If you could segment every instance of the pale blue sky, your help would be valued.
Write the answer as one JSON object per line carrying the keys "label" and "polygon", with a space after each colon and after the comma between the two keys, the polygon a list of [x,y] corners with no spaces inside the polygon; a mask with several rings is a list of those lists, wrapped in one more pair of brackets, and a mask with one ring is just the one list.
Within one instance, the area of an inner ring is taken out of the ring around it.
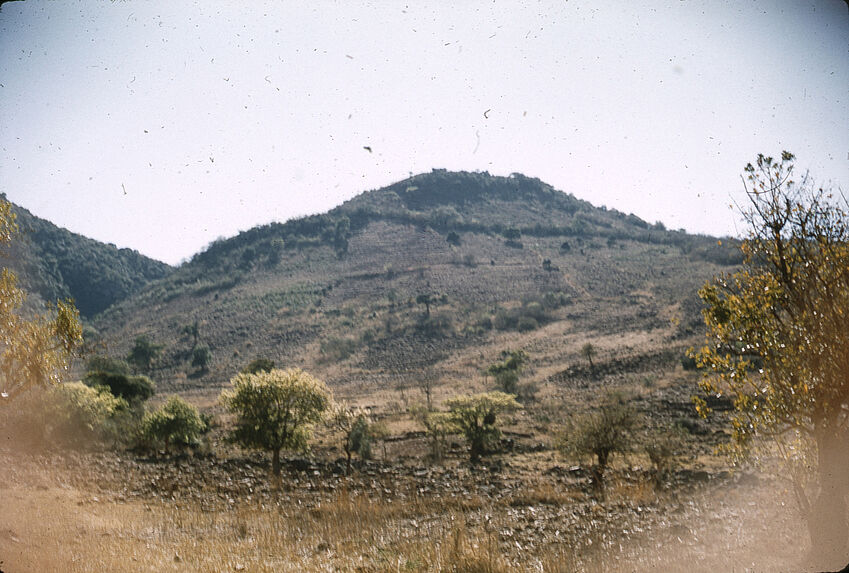
{"label": "pale blue sky", "polygon": [[358,193],[434,168],[532,175],[576,196],[676,228],[716,235],[737,234],[730,202],[741,197],[740,169],[759,152],[775,154],[789,148],[820,181],[832,180],[849,193],[849,11],[842,0],[807,2],[558,1],[548,2],[404,2],[66,2],[29,0],[4,4],[0,13],[0,192],[39,215],[71,230],[176,264],[213,240],[264,223],[327,210]]}

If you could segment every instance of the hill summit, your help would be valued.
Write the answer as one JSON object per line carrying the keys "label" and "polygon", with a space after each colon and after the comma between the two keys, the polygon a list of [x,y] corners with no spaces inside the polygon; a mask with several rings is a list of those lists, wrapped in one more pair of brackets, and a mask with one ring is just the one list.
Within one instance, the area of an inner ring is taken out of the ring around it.
{"label": "hill summit", "polygon": [[[461,386],[475,385],[482,369],[506,348],[521,348],[533,355],[540,380],[557,375],[579,359],[578,344],[590,340],[614,353],[654,352],[688,344],[700,320],[696,291],[707,278],[739,262],[735,249],[710,238],[673,231],[614,210],[598,208],[533,178],[435,170],[377,190],[365,192],[326,213],[257,227],[214,243],[176,270],[101,314],[96,322],[113,354],[125,356],[134,337],[143,333],[166,347],[153,374],[166,390],[217,389],[255,356],[269,358],[281,366],[299,366],[353,392],[369,387],[392,388],[424,373]],[[210,348],[210,368],[199,371],[190,365],[193,348],[200,343]],[[186,333],[197,323],[197,338]]]}

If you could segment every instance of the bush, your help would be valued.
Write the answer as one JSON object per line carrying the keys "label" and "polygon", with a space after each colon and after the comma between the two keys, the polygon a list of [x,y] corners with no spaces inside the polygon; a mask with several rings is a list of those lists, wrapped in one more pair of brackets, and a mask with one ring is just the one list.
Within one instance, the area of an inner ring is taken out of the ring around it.
{"label": "bush", "polygon": [[356,453],[361,459],[370,459],[372,437],[370,420],[365,411],[359,408],[352,408],[345,403],[336,407],[331,418],[331,426],[343,433],[343,450],[346,455],[346,473],[350,473],[352,455]]}
{"label": "bush", "polygon": [[273,360],[261,357],[255,357],[240,373],[251,374],[256,374],[260,372],[267,372],[272,370],[276,366]]}
{"label": "bush", "polygon": [[147,336],[138,336],[135,340],[134,345],[127,358],[127,361],[139,370],[145,372],[150,371],[154,362],[161,352],[165,345],[153,343]]}
{"label": "bush", "polygon": [[531,317],[527,316],[523,316],[518,319],[517,324],[517,330],[520,332],[527,332],[535,330],[540,326],[537,320]]}
{"label": "bush", "polygon": [[429,316],[424,316],[420,317],[416,324],[417,331],[426,336],[433,338],[448,335],[453,332],[453,321],[450,314],[444,312],[440,312]]}
{"label": "bush", "polygon": [[683,446],[683,431],[679,428],[674,428],[670,430],[661,431],[647,437],[644,450],[652,465],[652,479],[656,487],[660,487],[664,480],[675,466],[675,458],[677,451]]}
{"label": "bush", "polygon": [[88,360],[86,364],[87,371],[92,372],[104,372],[129,375],[131,374],[131,369],[129,364],[123,360],[100,355],[93,355]]}
{"label": "bush", "polygon": [[519,376],[517,370],[503,370],[495,373],[496,386],[502,391],[508,394],[517,394]]}
{"label": "bush", "polygon": [[146,414],[142,421],[141,432],[143,442],[149,447],[163,446],[166,452],[170,451],[171,446],[188,447],[197,445],[199,438],[208,428],[196,407],[176,396],[171,396],[164,405],[154,412]]}
{"label": "bush", "polygon": [[448,420],[457,430],[465,435],[470,447],[470,458],[473,464],[480,460],[481,456],[492,451],[499,442],[501,434],[497,426],[497,415],[503,412],[522,408],[513,395],[500,392],[490,392],[488,393],[458,397],[445,401],[448,408]]}
{"label": "bush", "polygon": [[212,355],[210,348],[206,345],[199,345],[194,348],[192,352],[192,360],[191,365],[194,367],[200,368],[200,370],[205,372],[208,368],[209,363]]}
{"label": "bush", "polygon": [[105,388],[115,397],[123,398],[131,405],[136,406],[147,400],[155,394],[155,383],[145,375],[129,375],[122,373],[96,371],[87,373],[84,379],[84,384],[95,388],[100,387]]}

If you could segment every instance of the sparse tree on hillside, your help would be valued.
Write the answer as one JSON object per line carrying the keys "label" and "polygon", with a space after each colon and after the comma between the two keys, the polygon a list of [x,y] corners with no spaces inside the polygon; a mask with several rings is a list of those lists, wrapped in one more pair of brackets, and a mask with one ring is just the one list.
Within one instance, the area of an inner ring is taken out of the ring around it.
{"label": "sparse tree on hillside", "polygon": [[431,294],[421,294],[416,297],[416,303],[425,305],[426,309],[426,316],[429,317],[430,315],[430,307],[435,301]]}
{"label": "sparse tree on hillside", "polygon": [[597,355],[597,351],[591,343],[587,342],[582,346],[581,351],[581,355],[588,360],[590,369],[594,369],[593,358]]}
{"label": "sparse tree on hillside", "polygon": [[153,343],[147,336],[143,335],[136,338],[132,349],[127,357],[127,361],[138,369],[139,371],[146,372],[150,371],[154,362],[161,352],[165,345]]}
{"label": "sparse tree on hillside", "polygon": [[484,374],[494,376],[497,386],[506,393],[511,394],[518,394],[518,386],[519,374],[523,366],[528,361],[528,355],[522,350],[515,351],[505,350],[501,354],[503,361],[495,363],[489,366]]}
{"label": "sparse tree on hillside", "polygon": [[245,447],[270,451],[272,455],[272,469],[275,476],[280,474],[280,449],[295,450],[305,450],[311,434],[312,426],[321,421],[331,402],[331,392],[323,382],[300,369],[282,370],[275,369],[268,372],[260,372],[256,374],[239,374],[231,380],[232,388],[221,393],[221,401],[230,412],[237,415],[236,425],[231,434],[234,441]]}
{"label": "sparse tree on hillside", "polygon": [[[701,386],[708,395],[726,394],[734,398],[732,452],[745,456],[756,444],[762,447],[775,446],[788,464],[787,471],[807,521],[814,555],[825,558],[824,568],[830,568],[849,553],[849,530],[846,500],[849,493],[849,293],[849,207],[845,198],[815,185],[806,174],[799,182],[793,180],[794,156],[784,151],[779,161],[759,154],[756,163],[745,166],[744,184],[750,203],[742,211],[750,230],[742,248],[745,258],[742,271],[715,279],[699,292],[707,307],[703,313],[708,329],[708,343],[695,355],[699,366],[707,370]],[[814,468],[812,483],[806,483],[808,464]],[[762,369],[751,367],[753,356],[762,361]],[[708,412],[706,401],[696,402],[701,412]]]}
{"label": "sparse tree on hillside", "polygon": [[431,461],[436,462],[441,461],[447,448],[447,436],[451,434],[456,433],[459,429],[451,422],[449,414],[444,412],[433,412],[422,406],[413,407],[411,411],[413,418],[424,427],[428,438],[430,442],[430,452],[429,457]]}
{"label": "sparse tree on hillside", "polygon": [[468,396],[463,396],[447,400],[445,404],[449,408],[448,417],[449,421],[466,437],[470,448],[470,458],[473,463],[477,463],[481,456],[494,449],[500,440],[501,433],[497,426],[497,416],[501,413],[523,408],[515,399],[515,396],[498,391]]}
{"label": "sparse tree on hillside", "polygon": [[199,368],[203,372],[207,372],[212,356],[210,348],[204,344],[195,347],[192,353],[192,366]]}
{"label": "sparse tree on hillside", "polygon": [[614,454],[626,452],[630,446],[637,421],[636,413],[625,402],[622,396],[612,395],[607,397],[601,406],[597,411],[584,416],[575,421],[564,437],[561,447],[566,453],[581,456],[594,456],[597,462],[593,470],[594,482],[599,491],[603,492],[606,472],[611,458]]}
{"label": "sparse tree on hillside", "polygon": [[361,459],[368,459],[371,455],[371,446],[372,438],[370,429],[371,423],[368,415],[365,410],[343,403],[334,408],[330,421],[332,427],[343,433],[343,450],[346,456],[346,474],[350,474],[352,454],[356,453]]}
{"label": "sparse tree on hillside", "polygon": [[[24,316],[21,311],[27,293],[18,288],[15,274],[4,267],[0,276],[0,375],[0,405],[8,403],[22,392],[32,387],[58,383],[68,368],[72,353],[82,342],[82,331],[79,320],[79,313],[71,301],[59,301],[50,307],[47,313]],[[17,228],[10,203],[0,199],[0,251],[10,244]]]}
{"label": "sparse tree on hillside", "polygon": [[432,400],[433,389],[438,378],[436,372],[431,368],[427,368],[416,376],[415,381],[419,388],[425,396],[427,410],[430,411],[433,409]]}

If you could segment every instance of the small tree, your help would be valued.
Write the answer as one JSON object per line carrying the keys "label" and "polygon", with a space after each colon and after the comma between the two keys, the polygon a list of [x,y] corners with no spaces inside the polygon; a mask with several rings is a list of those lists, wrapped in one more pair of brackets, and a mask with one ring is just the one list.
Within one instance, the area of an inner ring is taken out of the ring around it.
{"label": "small tree", "polygon": [[145,335],[141,335],[136,338],[133,347],[127,357],[128,362],[142,372],[148,372],[151,370],[153,363],[159,355],[164,347],[164,345],[155,343]]}
{"label": "small tree", "polygon": [[677,451],[682,447],[683,443],[682,434],[680,430],[668,430],[656,432],[647,436],[643,449],[648,457],[652,465],[651,477],[656,488],[660,488],[666,478],[674,467],[676,455]]}
{"label": "small tree", "polygon": [[419,294],[416,299],[417,304],[421,304],[425,305],[426,309],[426,317],[430,317],[430,310],[431,304],[434,304],[436,302],[434,297],[430,294]]}
{"label": "small tree", "polygon": [[433,369],[429,367],[420,373],[415,378],[415,383],[424,395],[426,402],[427,410],[430,411],[433,409],[432,402],[433,390],[437,380],[437,376]]}
{"label": "small tree", "polygon": [[391,434],[389,427],[385,422],[379,421],[381,422],[371,422],[369,429],[369,433],[372,441],[379,442],[382,448],[383,454],[382,460],[385,462],[387,458],[387,450],[386,443]]}
{"label": "small tree", "polygon": [[313,424],[320,422],[331,401],[331,392],[323,382],[300,369],[282,370],[274,369],[268,372],[260,372],[256,374],[239,374],[231,380],[232,389],[222,392],[221,401],[230,412],[237,415],[236,425],[231,434],[233,440],[245,447],[270,451],[272,455],[272,470],[275,476],[280,476],[280,449],[295,450],[306,450]]}
{"label": "small tree", "polygon": [[430,452],[429,457],[432,462],[441,462],[447,448],[446,444],[448,435],[456,433],[457,429],[451,421],[448,413],[430,411],[424,407],[419,406],[412,409],[413,418],[421,424],[425,429],[428,438],[430,442]]}
{"label": "small tree", "polygon": [[372,438],[370,429],[371,423],[367,414],[362,408],[355,408],[343,403],[337,406],[334,410],[330,421],[333,428],[343,433],[343,450],[346,456],[346,474],[350,473],[352,455],[356,453],[361,459],[369,459],[371,455],[371,446]]}
{"label": "small tree", "polygon": [[519,409],[523,407],[515,400],[515,396],[498,391],[468,396],[464,396],[451,399],[445,403],[449,410],[448,417],[450,421],[466,438],[470,447],[470,458],[472,463],[477,463],[481,456],[494,449],[500,439],[501,433],[497,426],[497,417],[500,413]]}
{"label": "small tree", "polygon": [[624,453],[629,449],[637,420],[634,410],[626,405],[623,398],[617,395],[608,396],[597,411],[578,419],[564,437],[561,447],[566,453],[581,456],[595,456],[597,463],[593,469],[594,482],[599,490],[603,492],[605,474],[612,456],[617,453]]}
{"label": "small tree", "polygon": [[171,396],[166,403],[156,411],[146,414],[142,422],[141,431],[144,440],[149,444],[163,444],[166,452],[170,452],[171,445],[185,447],[196,444],[201,435],[207,430],[207,426],[196,407],[177,396]]}
{"label": "small tree", "polygon": [[589,363],[590,369],[594,369],[593,361],[593,357],[597,356],[597,351],[595,347],[591,343],[587,342],[582,346],[581,351],[581,355],[587,359]]}
{"label": "small tree", "polygon": [[[791,478],[793,489],[807,522],[813,554],[825,560],[820,569],[831,568],[835,562],[844,564],[849,548],[849,519],[846,501],[849,490],[849,318],[849,204],[844,197],[816,185],[806,174],[798,182],[793,180],[794,155],[785,151],[779,160],[759,155],[754,165],[745,166],[744,185],[750,204],[741,210],[750,230],[743,244],[743,271],[720,277],[705,286],[699,293],[707,308],[703,312],[708,331],[706,345],[694,356],[706,372],[701,387],[708,396],[723,393],[735,399],[730,422],[734,437],[729,451],[743,459],[757,444],[764,452],[774,448],[787,465],[783,474]],[[706,400],[700,399],[696,404],[705,415],[708,410]],[[762,362],[762,368],[753,368],[753,357]]]}

